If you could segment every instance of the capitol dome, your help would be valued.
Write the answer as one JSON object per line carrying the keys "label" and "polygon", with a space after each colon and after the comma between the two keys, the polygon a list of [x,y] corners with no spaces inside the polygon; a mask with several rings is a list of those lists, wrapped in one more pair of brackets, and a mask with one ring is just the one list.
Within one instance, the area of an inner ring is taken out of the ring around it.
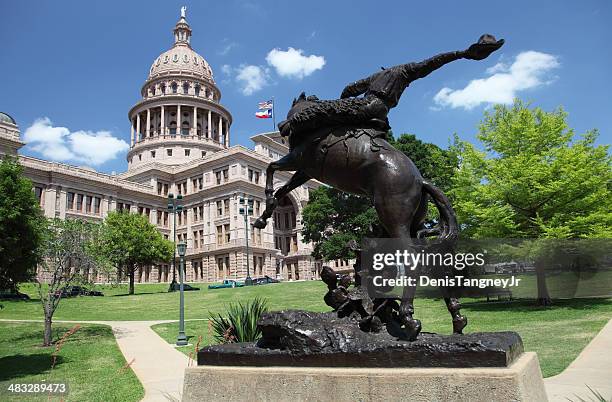
{"label": "capitol dome", "polygon": [[16,125],[16,121],[9,115],[7,113],[1,112],[0,113],[0,122],[14,124],[12,125]]}
{"label": "capitol dome", "polygon": [[186,8],[182,7],[180,18],[173,29],[174,41],[172,48],[162,53],[152,64],[141,91],[142,98],[128,112],[130,123],[130,149],[127,156],[129,170],[137,169],[150,163],[179,165],[203,158],[212,153],[228,148],[230,144],[230,129],[232,117],[229,111],[220,103],[221,93],[214,81],[212,70],[207,61],[193,49],[190,42],[192,31],[185,17]]}
{"label": "capitol dome", "polygon": [[187,45],[179,45],[175,44],[173,48],[161,54],[153,63],[150,69],[148,79],[153,79],[161,75],[178,73],[182,75],[192,75],[207,80],[213,81],[213,75],[210,67],[206,60]]}

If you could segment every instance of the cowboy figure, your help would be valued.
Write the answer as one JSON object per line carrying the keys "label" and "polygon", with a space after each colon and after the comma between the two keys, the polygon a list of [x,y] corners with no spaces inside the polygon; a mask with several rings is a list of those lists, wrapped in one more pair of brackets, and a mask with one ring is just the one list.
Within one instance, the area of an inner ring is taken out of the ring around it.
{"label": "cowboy figure", "polygon": [[466,50],[443,53],[420,62],[403,64],[382,70],[346,86],[342,92],[341,99],[333,100],[317,101],[315,105],[297,113],[289,119],[279,123],[279,129],[282,136],[302,133],[322,127],[348,125],[355,126],[377,128],[386,132],[389,128],[387,117],[389,110],[397,105],[402,94],[411,82],[424,77],[446,64],[459,59],[483,60],[505,43],[503,39],[498,41],[491,35],[485,34],[480,37],[477,43],[473,44]]}

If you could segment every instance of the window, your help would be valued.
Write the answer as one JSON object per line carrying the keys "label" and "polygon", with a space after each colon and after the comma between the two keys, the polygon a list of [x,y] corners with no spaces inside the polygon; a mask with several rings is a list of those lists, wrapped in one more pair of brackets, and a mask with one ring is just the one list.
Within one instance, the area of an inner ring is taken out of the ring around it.
{"label": "window", "polygon": [[222,200],[221,202],[220,200],[216,202],[217,212],[217,216],[223,216],[223,207]]}
{"label": "window", "polygon": [[186,81],[183,85],[183,92],[184,94],[188,94],[189,89],[189,85]]}
{"label": "window", "polygon": [[171,87],[172,93],[176,94],[177,92],[178,86],[174,81],[171,85]]}
{"label": "window", "polygon": [[186,149],[184,150],[185,156],[190,156],[190,149]]}
{"label": "window", "polygon": [[217,233],[217,245],[222,245],[223,243],[223,226],[220,225],[216,227]]}
{"label": "window", "polygon": [[224,224],[225,238],[225,242],[228,243],[230,242],[230,236],[231,234],[230,230],[230,226],[231,225],[227,224],[225,226]]}
{"label": "window", "polygon": [[195,96],[199,96],[200,95],[200,91],[201,89],[200,85],[196,85],[194,89],[195,95]]}
{"label": "window", "polygon": [[197,249],[199,248],[199,244],[198,231],[194,231],[193,234],[194,248]]}
{"label": "window", "polygon": [[183,190],[183,194],[185,194],[186,196],[187,192],[187,181],[184,181],[182,184]]}
{"label": "window", "polygon": [[77,194],[77,199],[76,210],[80,212],[82,211],[83,199],[84,196],[81,194]]}
{"label": "window", "polygon": [[256,170],[248,168],[248,180],[256,184],[260,184],[259,183],[260,172]]}
{"label": "window", "polygon": [[163,211],[158,210],[157,212],[156,223],[157,225],[161,225],[162,224],[163,212]]}
{"label": "window", "polygon": [[157,184],[157,191],[158,195],[161,195],[162,193],[163,184],[159,182]]}
{"label": "window", "polygon": [[220,185],[221,183],[221,171],[217,171],[216,173],[215,171],[216,180],[216,184]]}
{"label": "window", "polygon": [[74,209],[74,205],[75,193],[71,192],[68,192],[67,194],[66,207],[68,210],[72,210]]}
{"label": "window", "polygon": [[199,206],[198,209],[199,220],[203,220],[204,216],[204,210],[203,206]]}
{"label": "window", "polygon": [[295,228],[296,226],[296,216],[294,211],[291,212],[291,217],[292,227]]}
{"label": "window", "polygon": [[230,199],[225,199],[224,202],[224,215],[225,215],[229,216],[230,212]]}
{"label": "window", "polygon": [[201,156],[203,159],[206,155],[206,151],[201,151]]}
{"label": "window", "polygon": [[40,187],[36,186],[35,188],[34,186],[34,191],[36,198],[38,201],[39,205],[41,204],[42,200],[42,195],[43,191],[42,187]]}
{"label": "window", "polygon": [[151,151],[151,158],[155,158],[156,154],[156,151]]}
{"label": "window", "polygon": [[142,159],[142,154],[140,154],[138,156],[140,162]]}
{"label": "window", "polygon": [[169,185],[166,183],[164,183],[163,188],[163,194],[166,195],[168,194],[169,189]]}
{"label": "window", "polygon": [[167,149],[167,156],[172,156],[172,149]]}
{"label": "window", "polygon": [[94,212],[95,214],[99,214],[100,212],[101,198],[99,197],[95,197],[94,200]]}

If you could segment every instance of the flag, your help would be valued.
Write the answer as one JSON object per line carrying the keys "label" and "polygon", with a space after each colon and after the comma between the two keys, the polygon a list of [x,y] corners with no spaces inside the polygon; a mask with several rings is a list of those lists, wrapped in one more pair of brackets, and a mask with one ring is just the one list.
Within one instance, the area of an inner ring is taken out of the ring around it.
{"label": "flag", "polygon": [[269,109],[263,110],[255,113],[255,116],[258,118],[272,118],[272,110],[271,108]]}
{"label": "flag", "polygon": [[273,100],[267,100],[269,101],[259,102],[258,106],[259,110],[272,109],[273,109]]}

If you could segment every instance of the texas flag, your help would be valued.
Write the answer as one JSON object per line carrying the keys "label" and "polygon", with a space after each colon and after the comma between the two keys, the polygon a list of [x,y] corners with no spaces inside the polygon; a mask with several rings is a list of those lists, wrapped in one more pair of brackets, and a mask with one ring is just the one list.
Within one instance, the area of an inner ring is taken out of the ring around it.
{"label": "texas flag", "polygon": [[271,109],[262,110],[255,113],[255,116],[258,118],[272,118],[272,109],[270,108]]}

